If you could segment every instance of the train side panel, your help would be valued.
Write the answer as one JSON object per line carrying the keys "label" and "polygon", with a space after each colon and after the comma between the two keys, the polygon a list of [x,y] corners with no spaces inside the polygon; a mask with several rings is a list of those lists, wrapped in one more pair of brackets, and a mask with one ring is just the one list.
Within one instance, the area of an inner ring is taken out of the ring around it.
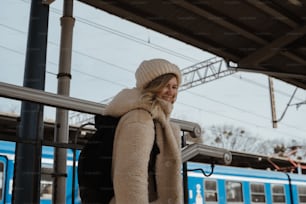
{"label": "train side panel", "polygon": [[[14,169],[15,147],[15,143],[12,142],[0,141],[0,204],[12,203],[13,181]],[[42,168],[40,196],[40,204],[51,204],[52,194],[52,184],[53,176],[52,178],[53,166],[53,147],[43,147],[42,160]],[[72,203],[72,180],[73,170],[72,161],[73,157],[72,150],[67,150],[67,168],[66,191],[67,196],[66,203]],[[75,204],[81,204],[80,199],[78,195],[78,188],[77,179],[75,181]],[[77,174],[76,167],[75,170],[75,178],[77,178]]]}
{"label": "train side panel", "polygon": [[[212,175],[208,177],[204,176],[200,171],[192,171],[188,173],[189,203],[192,204],[228,204],[276,204],[306,204],[306,175],[288,174],[280,172],[268,171],[234,167],[216,166]],[[206,172],[210,172],[211,168],[209,164],[189,163],[188,165],[188,169],[202,169]],[[290,184],[288,177],[289,175],[292,183]]]}
{"label": "train side panel", "polygon": [[[188,194],[189,204],[273,204],[306,204],[306,175],[288,174],[279,172],[267,171],[233,167],[216,166],[212,175],[208,177],[204,176],[200,171],[192,171],[188,173]],[[12,202],[13,177],[14,169],[14,156],[15,144],[11,142],[0,141],[0,204],[8,203]],[[51,204],[52,194],[52,183],[53,161],[54,151],[53,147],[44,147],[42,157],[41,194],[41,204]],[[66,203],[71,203],[74,197],[74,204],[80,204],[80,202],[77,180],[77,168],[73,168],[73,150],[67,150],[67,169],[66,190],[67,198]],[[213,170],[209,164],[192,163],[188,163],[188,169],[203,169],[207,174]],[[77,160],[79,152],[77,151],[75,158]],[[292,179],[290,184],[288,178]],[[73,174],[75,179],[73,184]],[[75,164],[77,166],[77,161]]]}

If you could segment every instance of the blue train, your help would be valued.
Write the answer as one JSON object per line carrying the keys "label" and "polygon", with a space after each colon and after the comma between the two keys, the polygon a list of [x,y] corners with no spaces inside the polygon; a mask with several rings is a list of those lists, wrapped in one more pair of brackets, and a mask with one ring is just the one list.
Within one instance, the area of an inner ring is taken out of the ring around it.
{"label": "blue train", "polygon": [[[271,204],[301,204],[306,203],[306,175],[284,173],[280,172],[243,168],[224,166],[215,166],[212,175],[208,177],[204,176],[200,171],[188,171],[188,200],[189,204]],[[12,198],[13,182],[14,154],[15,143],[11,142],[0,141],[0,204],[11,203]],[[53,151],[53,147],[43,147],[42,162],[41,190],[40,195],[42,204],[51,204],[52,192],[52,181]],[[81,203],[79,198],[77,182],[73,183],[73,150],[67,150],[67,173],[68,173],[66,186],[67,198],[67,204],[73,202],[77,204]],[[202,169],[208,173],[212,171],[211,166],[212,165],[188,162],[188,169]],[[77,175],[75,175],[75,181],[77,181]],[[75,189],[73,187],[74,183]]]}
{"label": "blue train", "polygon": [[[12,142],[0,141],[0,204],[5,204],[12,203],[13,182],[14,164],[14,159],[15,155],[14,153],[15,147],[15,143]],[[44,146],[43,150],[41,163],[42,167],[40,195],[41,204],[52,204],[52,186],[53,158],[53,147],[48,147]],[[78,186],[76,182],[75,189],[72,188],[73,184],[73,151],[69,149],[67,151],[67,173],[66,190],[67,196],[66,203],[72,203],[74,198],[74,204],[81,204],[80,198],[78,192]],[[75,174],[75,182],[77,181],[77,177]]]}
{"label": "blue train", "polygon": [[[306,204],[306,175],[286,173],[281,172],[243,168],[224,166],[215,166],[212,175],[208,177],[204,176],[200,171],[193,171],[188,173],[188,190],[189,204],[200,204],[204,203],[211,204],[281,204]],[[188,169],[202,169],[207,173],[211,172],[212,170],[211,166],[197,163],[189,163]]]}

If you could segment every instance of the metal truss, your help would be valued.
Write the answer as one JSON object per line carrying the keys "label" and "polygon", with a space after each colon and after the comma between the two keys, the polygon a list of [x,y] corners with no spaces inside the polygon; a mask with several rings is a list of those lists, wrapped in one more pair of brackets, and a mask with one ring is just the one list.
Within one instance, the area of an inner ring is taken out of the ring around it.
{"label": "metal truss", "polygon": [[[222,58],[216,57],[212,57],[214,58],[211,58],[201,62],[185,68],[181,70],[182,76],[182,84],[180,87],[179,91],[183,91],[203,84],[232,74],[236,72],[236,69],[233,68],[228,66],[224,66],[225,62]],[[72,112],[70,115],[70,120],[72,120],[74,124],[78,125],[83,123],[86,122],[90,122],[94,121],[92,115],[85,114],[77,112]]]}
{"label": "metal truss", "polygon": [[180,87],[179,91],[183,91],[203,84],[212,81],[232,74],[236,72],[236,70],[228,67],[229,66],[221,66],[225,63],[223,59],[218,57],[214,57],[204,61],[188,67],[181,70],[182,74],[182,84]]}

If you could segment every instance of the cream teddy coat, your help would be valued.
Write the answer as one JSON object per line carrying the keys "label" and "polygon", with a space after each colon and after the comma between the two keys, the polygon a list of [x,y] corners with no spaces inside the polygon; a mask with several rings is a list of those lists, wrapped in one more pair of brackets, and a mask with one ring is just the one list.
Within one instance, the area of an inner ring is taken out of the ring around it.
{"label": "cream teddy coat", "polygon": [[[156,164],[156,176],[157,192],[158,198],[150,204],[183,204],[183,196],[181,170],[180,130],[177,125],[170,123],[169,118],[172,108],[172,104],[160,99],[156,109],[153,109],[150,104],[144,104],[140,99],[140,90],[136,88],[132,89],[125,89],[120,92],[106,108],[104,114],[118,117],[122,116],[117,127],[114,141],[113,160],[113,168],[112,170],[115,196],[109,204],[149,204],[149,197],[148,186],[148,165],[150,154],[154,141],[156,128],[156,141],[159,148],[160,152],[157,156]],[[155,128],[152,118],[156,121]]]}

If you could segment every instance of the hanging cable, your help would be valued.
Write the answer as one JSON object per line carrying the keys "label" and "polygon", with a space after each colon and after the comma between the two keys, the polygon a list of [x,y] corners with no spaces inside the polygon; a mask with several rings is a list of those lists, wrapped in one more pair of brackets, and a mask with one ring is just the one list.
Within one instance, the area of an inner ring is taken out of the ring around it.
{"label": "hanging cable", "polygon": [[209,177],[210,176],[214,173],[214,169],[215,165],[213,161],[211,164],[211,171],[208,173],[206,173],[203,169],[199,168],[191,169],[187,169],[187,171],[200,171],[205,177]]}

